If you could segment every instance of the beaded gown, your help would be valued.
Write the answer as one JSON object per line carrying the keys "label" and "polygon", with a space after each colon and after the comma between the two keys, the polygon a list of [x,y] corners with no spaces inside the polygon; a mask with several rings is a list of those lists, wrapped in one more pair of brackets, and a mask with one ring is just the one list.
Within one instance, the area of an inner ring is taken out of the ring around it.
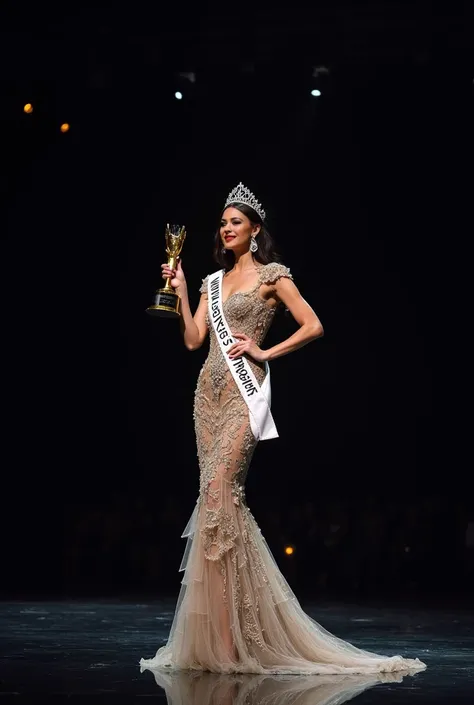
{"label": "beaded gown", "polygon": [[[248,408],[237,387],[221,351],[212,326],[210,326],[210,351],[199,375],[195,393],[194,416],[200,472],[200,490],[196,505],[182,536],[187,542],[180,569],[184,574],[168,641],[151,659],[140,659],[141,670],[192,669],[217,673],[299,674],[369,674],[426,668],[420,660],[380,655],[362,650],[331,634],[305,613],[280,570],[246,502],[245,480],[256,442],[250,427]],[[259,294],[260,286],[275,284],[280,277],[293,278],[288,268],[278,262],[259,266],[259,280],[251,290],[234,293],[223,302],[223,309],[231,331],[245,333],[261,346],[276,312]],[[249,360],[260,385],[266,373],[263,365]],[[207,276],[200,291],[207,294]]]}

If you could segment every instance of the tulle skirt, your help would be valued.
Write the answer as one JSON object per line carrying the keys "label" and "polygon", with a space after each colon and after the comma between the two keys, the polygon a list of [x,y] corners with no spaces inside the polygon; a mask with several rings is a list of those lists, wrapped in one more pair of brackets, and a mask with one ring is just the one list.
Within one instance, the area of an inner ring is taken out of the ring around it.
{"label": "tulle skirt", "polygon": [[417,658],[404,658],[399,655],[383,655],[363,650],[333,635],[305,613],[280,570],[243,497],[231,492],[229,487],[220,487],[218,507],[208,506],[201,494],[183,535],[187,542],[180,570],[184,573],[181,588],[168,640],[151,659],[141,659],[139,668],[154,671],[171,669],[205,671],[221,674],[286,674],[329,675],[374,674],[421,670],[427,667]]}

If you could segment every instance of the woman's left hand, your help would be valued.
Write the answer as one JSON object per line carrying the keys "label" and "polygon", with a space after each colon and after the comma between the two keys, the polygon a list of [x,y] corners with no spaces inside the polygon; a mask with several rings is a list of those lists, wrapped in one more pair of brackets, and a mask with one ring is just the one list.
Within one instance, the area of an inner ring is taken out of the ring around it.
{"label": "woman's left hand", "polygon": [[233,344],[227,353],[230,359],[234,359],[239,357],[244,354],[248,355],[258,362],[262,362],[266,361],[266,352],[261,349],[250,337],[242,333],[232,333],[234,338],[239,340]]}

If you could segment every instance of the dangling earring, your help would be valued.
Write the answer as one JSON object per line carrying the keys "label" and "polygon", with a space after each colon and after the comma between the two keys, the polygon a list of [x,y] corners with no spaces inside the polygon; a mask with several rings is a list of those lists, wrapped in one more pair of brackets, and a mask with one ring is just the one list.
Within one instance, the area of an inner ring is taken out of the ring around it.
{"label": "dangling earring", "polygon": [[253,254],[254,253],[257,251],[258,247],[258,245],[255,237],[252,235],[251,239],[250,250]]}
{"label": "dangling earring", "polygon": [[224,256],[226,253],[226,248],[224,247],[222,247],[221,251]]}

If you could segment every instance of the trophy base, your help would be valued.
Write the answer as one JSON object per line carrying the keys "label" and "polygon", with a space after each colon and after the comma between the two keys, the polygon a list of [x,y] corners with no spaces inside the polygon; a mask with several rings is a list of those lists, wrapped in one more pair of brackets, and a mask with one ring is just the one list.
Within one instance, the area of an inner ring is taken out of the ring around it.
{"label": "trophy base", "polygon": [[164,290],[157,290],[154,304],[146,309],[146,313],[154,316],[176,318],[180,316],[179,310],[180,300],[177,294]]}

